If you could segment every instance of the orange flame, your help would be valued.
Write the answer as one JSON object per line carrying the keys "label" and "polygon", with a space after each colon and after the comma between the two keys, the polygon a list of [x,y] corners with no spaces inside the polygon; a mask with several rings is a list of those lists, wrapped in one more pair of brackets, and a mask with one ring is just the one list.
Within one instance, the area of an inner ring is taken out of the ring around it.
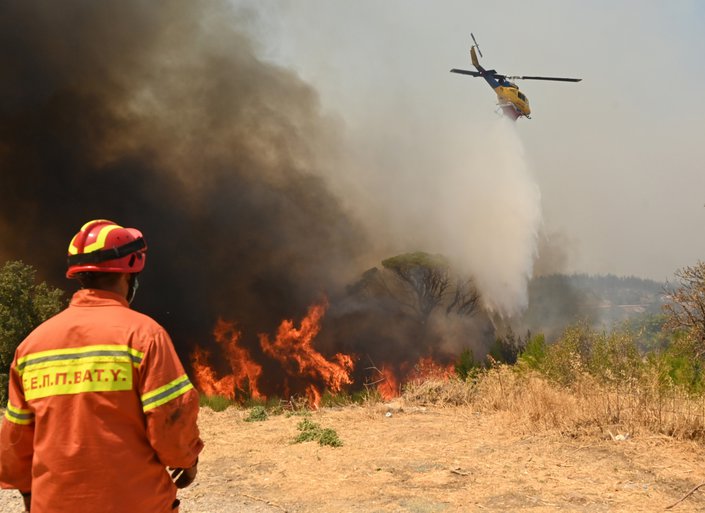
{"label": "orange flame", "polygon": [[447,380],[455,374],[455,367],[453,363],[445,365],[440,364],[434,361],[432,357],[421,357],[408,375],[406,379],[407,382],[422,382],[431,379],[436,379]]}
{"label": "orange flame", "polygon": [[207,396],[222,396],[234,399],[234,377],[231,375],[218,379],[213,369],[208,366],[208,361],[211,353],[198,347],[197,346],[191,356],[192,364],[194,372],[194,379],[196,387]]}
{"label": "orange flame", "polygon": [[391,368],[385,365],[379,371],[380,376],[375,381],[377,384],[377,390],[384,401],[388,401],[401,395],[401,383],[418,382],[422,382],[431,379],[440,379],[445,380],[451,378],[456,371],[453,363],[445,365],[435,362],[431,356],[420,358],[410,371],[408,370],[409,366],[402,364],[398,374]]}
{"label": "orange flame", "polygon": [[213,333],[217,343],[221,345],[233,373],[218,379],[213,369],[208,366],[209,352],[197,347],[192,354],[192,360],[195,380],[197,388],[207,395],[219,395],[234,399],[242,397],[249,397],[262,400],[263,396],[258,389],[258,381],[262,371],[262,367],[251,359],[248,350],[237,345],[241,334],[235,327],[234,323],[218,319]]}
{"label": "orange flame", "polygon": [[279,362],[287,376],[291,378],[310,380],[310,384],[306,388],[306,392],[310,405],[315,406],[319,404],[322,391],[315,383],[322,383],[332,393],[340,392],[343,386],[353,383],[349,375],[355,366],[351,356],[340,353],[336,354],[331,360],[327,360],[323,355],[314,349],[312,344],[320,329],[320,323],[328,304],[324,302],[310,307],[299,328],[295,328],[292,320],[284,320],[280,325],[275,339],[271,341],[267,334],[260,334],[259,339],[263,352]]}
{"label": "orange flame", "polygon": [[[313,348],[313,342],[320,330],[320,324],[327,306],[326,302],[310,307],[299,328],[290,320],[283,321],[279,327],[275,338],[271,341],[266,334],[259,335],[259,342],[264,353],[279,363],[283,372],[278,385],[284,397],[290,397],[293,393],[300,392],[305,394],[311,406],[318,407],[324,389],[337,394],[346,385],[353,384],[350,375],[354,367],[353,357],[339,352],[329,360]],[[232,322],[218,320],[213,335],[221,346],[233,373],[219,379],[208,363],[211,353],[198,347],[193,352],[191,357],[194,371],[194,380],[198,389],[206,395],[220,395],[237,400],[249,398],[266,399],[259,387],[259,380],[263,371],[262,366],[252,359],[248,350],[238,345],[241,334]]]}
{"label": "orange flame", "polygon": [[384,401],[388,401],[400,395],[400,386],[397,377],[391,369],[383,366],[380,371],[381,377],[377,386],[377,390]]}
{"label": "orange flame", "polygon": [[[312,305],[297,328],[292,320],[282,321],[273,340],[266,334],[259,334],[259,341],[263,354],[279,364],[280,370],[277,376],[267,380],[268,387],[287,398],[296,393],[304,394],[310,406],[317,407],[325,390],[338,394],[346,385],[352,385],[351,374],[354,368],[354,360],[349,354],[337,353],[328,359],[312,346],[321,329],[321,322],[327,308],[327,301]],[[209,396],[220,395],[241,402],[248,398],[266,399],[260,388],[259,382],[264,368],[253,360],[248,349],[238,344],[241,336],[234,323],[218,319],[213,332],[216,342],[220,345],[232,372],[220,378],[208,363],[211,355],[209,351],[196,347],[191,356],[193,367],[195,384],[200,391]],[[425,381],[429,379],[448,379],[454,375],[454,364],[438,364],[432,357],[421,357],[412,368],[410,361],[395,365],[383,365],[371,385],[376,386],[379,393],[385,401],[400,396],[402,383]]]}

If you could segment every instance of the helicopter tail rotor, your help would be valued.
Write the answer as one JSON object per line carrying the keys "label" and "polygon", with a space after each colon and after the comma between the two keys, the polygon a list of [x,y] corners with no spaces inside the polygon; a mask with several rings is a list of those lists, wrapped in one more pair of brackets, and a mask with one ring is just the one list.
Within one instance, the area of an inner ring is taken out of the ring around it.
{"label": "helicopter tail rotor", "polygon": [[473,41],[474,45],[473,45],[477,50],[481,58],[483,55],[475,38],[473,34],[471,32],[471,37]]}

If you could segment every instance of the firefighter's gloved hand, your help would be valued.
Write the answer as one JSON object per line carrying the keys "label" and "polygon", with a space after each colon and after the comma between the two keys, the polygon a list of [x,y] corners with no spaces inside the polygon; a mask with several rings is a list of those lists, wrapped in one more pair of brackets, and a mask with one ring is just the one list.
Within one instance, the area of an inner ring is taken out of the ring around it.
{"label": "firefighter's gloved hand", "polygon": [[197,469],[198,461],[192,467],[184,469],[185,468],[177,468],[171,469],[171,476],[174,481],[175,485],[180,489],[184,488],[188,486],[195,480],[197,473]]}

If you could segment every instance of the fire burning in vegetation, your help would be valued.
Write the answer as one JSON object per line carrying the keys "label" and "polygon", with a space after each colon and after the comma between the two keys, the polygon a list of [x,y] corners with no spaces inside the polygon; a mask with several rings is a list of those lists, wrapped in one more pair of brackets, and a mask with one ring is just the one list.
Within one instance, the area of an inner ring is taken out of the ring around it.
{"label": "fire burning in vegetation", "polygon": [[[310,407],[317,407],[325,391],[335,394],[357,385],[375,389],[385,401],[400,395],[402,382],[399,376],[404,376],[404,382],[422,380],[430,378],[448,378],[454,374],[453,364],[441,365],[429,357],[422,358],[414,365],[407,363],[395,369],[388,365],[370,368],[376,376],[362,383],[354,383],[352,375],[359,356],[341,353],[326,357],[314,348],[314,342],[321,329],[321,322],[328,306],[326,302],[311,306],[297,328],[292,320],[282,320],[275,337],[260,333],[258,351],[252,351],[241,345],[242,335],[233,322],[218,320],[213,335],[228,365],[228,373],[221,377],[211,364],[212,352],[197,346],[192,353],[191,358],[196,386],[206,396],[222,396],[240,402],[250,399],[265,400],[273,394],[286,399],[299,395],[306,396]],[[274,392],[267,394],[262,391],[265,386]]]}
{"label": "fire burning in vegetation", "polygon": [[379,380],[376,384],[377,386],[377,390],[382,398],[385,400],[389,400],[400,395],[400,385],[394,372],[388,367],[383,366],[379,371],[380,376]]}
{"label": "fire burning in vegetation", "polygon": [[[376,386],[377,391],[384,400],[390,400],[401,395],[402,384],[411,383],[417,383],[432,379],[450,379],[455,373],[455,367],[453,363],[445,365],[436,362],[430,357],[421,357],[413,366],[408,362],[403,363],[397,373],[390,367],[385,365],[379,369],[375,369],[378,374],[378,378],[371,383]],[[403,375],[403,382],[399,377]]]}
{"label": "fire burning in vegetation", "polygon": [[[268,366],[278,364],[275,372],[267,376],[268,381],[280,379],[273,387],[283,397],[287,398],[304,393],[310,405],[317,406],[325,389],[333,393],[339,393],[344,386],[352,384],[351,373],[355,367],[353,357],[339,352],[328,359],[313,347],[313,342],[320,329],[320,323],[327,306],[325,302],[311,306],[297,329],[292,320],[284,320],[280,325],[275,338],[271,339],[267,334],[259,334],[260,355]],[[205,395],[220,395],[239,401],[249,398],[267,399],[259,389],[264,367],[254,360],[250,351],[238,344],[242,336],[232,322],[219,320],[214,331],[215,338],[228,362],[231,373],[218,379],[216,371],[207,363],[211,353],[197,346],[191,355],[196,385]]]}
{"label": "fire burning in vegetation", "polygon": [[256,399],[264,398],[257,388],[257,383],[262,373],[262,367],[252,360],[248,350],[237,345],[242,335],[236,328],[234,323],[219,319],[213,332],[216,342],[221,346],[230,366],[232,373],[218,379],[214,370],[207,365],[211,353],[197,346],[192,354],[192,361],[196,381],[201,391],[208,396],[218,395],[240,400],[249,397]]}
{"label": "fire burning in vegetation", "polygon": [[283,321],[279,327],[276,338],[271,341],[265,333],[259,336],[260,344],[265,354],[278,361],[286,374],[286,384],[285,395],[290,395],[289,388],[289,380],[312,380],[306,386],[306,394],[311,405],[316,405],[320,402],[321,389],[313,383],[323,383],[326,389],[333,393],[341,392],[343,386],[351,384],[350,374],[354,367],[353,358],[349,355],[337,352],[330,361],[313,348],[313,341],[320,330],[320,322],[325,312],[327,304],[323,304],[311,306],[299,329],[295,328],[292,321],[288,320]]}

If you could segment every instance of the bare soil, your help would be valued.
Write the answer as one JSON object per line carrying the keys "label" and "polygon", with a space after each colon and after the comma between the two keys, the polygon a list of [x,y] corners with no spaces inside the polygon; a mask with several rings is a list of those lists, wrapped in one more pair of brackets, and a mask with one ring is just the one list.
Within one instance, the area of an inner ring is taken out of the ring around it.
{"label": "bare soil", "polygon": [[[503,413],[479,414],[466,407],[440,408],[402,407],[398,404],[326,409],[311,413],[311,420],[336,431],[344,445],[336,448],[312,442],[292,444],[301,416],[273,416],[262,422],[244,422],[248,412],[232,408],[220,413],[202,409],[199,423],[206,446],[200,460],[198,482],[180,493],[182,513],[264,513],[405,512],[420,513],[453,512],[644,512],[663,511],[705,480],[705,447],[697,443],[674,440],[664,436],[648,436],[615,440],[609,436],[566,437],[555,432],[521,433]],[[677,513],[705,511],[705,485],[670,510]],[[0,491],[0,512],[19,513],[22,509],[18,493],[5,490]]]}

